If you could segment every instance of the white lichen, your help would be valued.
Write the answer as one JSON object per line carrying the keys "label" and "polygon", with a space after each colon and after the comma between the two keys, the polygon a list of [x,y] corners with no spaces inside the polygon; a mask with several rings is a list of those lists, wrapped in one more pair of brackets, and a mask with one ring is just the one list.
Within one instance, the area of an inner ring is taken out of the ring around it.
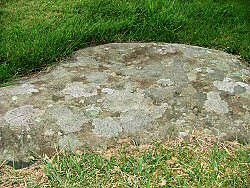
{"label": "white lichen", "polygon": [[15,95],[25,95],[39,92],[38,89],[36,89],[34,85],[30,84],[24,84],[20,86],[18,86],[9,90],[10,94]]}
{"label": "white lichen", "polygon": [[225,114],[229,112],[229,106],[225,101],[221,100],[221,98],[218,92],[211,92],[207,93],[207,100],[205,102],[204,106],[205,110],[210,111],[212,111],[219,114]]}
{"label": "white lichen", "polygon": [[88,122],[87,116],[86,118],[83,113],[73,113],[69,108],[64,106],[61,106],[57,108],[52,110],[51,113],[53,117],[54,118],[56,119],[56,123],[61,129],[63,131],[66,133],[70,133],[75,132],[82,130],[82,128],[83,124]]}
{"label": "white lichen", "polygon": [[223,81],[215,81],[214,80],[213,85],[216,87],[220,90],[225,91],[232,93],[234,92],[234,88],[237,86],[239,86],[246,89],[248,91],[250,90],[249,88],[250,86],[248,84],[241,82],[236,82],[230,78],[224,78]]}
{"label": "white lichen", "polygon": [[101,91],[104,93],[108,94],[112,94],[114,91],[113,89],[107,88],[103,88]]}
{"label": "white lichen", "polygon": [[157,81],[157,85],[158,84],[165,87],[168,86],[170,86],[174,84],[174,82],[173,82],[169,79],[160,79]]}
{"label": "white lichen", "polygon": [[113,118],[109,117],[104,119],[97,118],[93,120],[92,124],[94,127],[93,132],[98,136],[106,137],[109,138],[118,136],[121,131],[122,133],[122,128],[119,123],[120,122],[115,121]]}
{"label": "white lichen", "polygon": [[81,82],[74,82],[72,83],[71,83],[62,91],[64,94],[71,95],[71,96],[76,98],[83,97],[88,97],[92,96],[97,95],[97,92],[98,86],[97,86],[94,84],[84,84]]}
{"label": "white lichen", "polygon": [[40,109],[35,108],[31,105],[26,105],[18,108],[8,111],[4,117],[5,121],[9,124],[11,128],[23,128],[27,129],[31,128],[28,126],[32,125],[36,125],[36,119],[40,117],[39,116],[43,114],[43,111],[39,110]]}

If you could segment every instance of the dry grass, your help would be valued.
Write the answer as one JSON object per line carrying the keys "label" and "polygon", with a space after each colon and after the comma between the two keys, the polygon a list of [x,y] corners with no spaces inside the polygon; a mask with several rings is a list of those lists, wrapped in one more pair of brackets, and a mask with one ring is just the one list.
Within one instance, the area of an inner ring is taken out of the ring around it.
{"label": "dry grass", "polygon": [[1,175],[0,176],[0,187],[3,188],[14,188],[12,187],[18,188],[39,186],[40,185],[42,187],[46,187],[47,184],[48,186],[48,179],[45,172],[44,171],[44,165],[39,165],[37,164],[33,166],[32,167],[15,170],[11,167],[6,165],[2,166],[0,170]]}
{"label": "dry grass", "polygon": [[79,150],[74,153],[68,153],[61,151],[52,158],[45,158],[43,162],[24,169],[17,170],[5,165],[1,165],[0,187],[170,187],[184,187],[248,187],[250,184],[250,146],[243,146],[236,142],[219,142],[215,137],[198,132],[194,132],[187,140],[177,139],[163,143],[156,143],[137,146],[129,140],[124,139],[119,141],[117,145],[104,151]]}

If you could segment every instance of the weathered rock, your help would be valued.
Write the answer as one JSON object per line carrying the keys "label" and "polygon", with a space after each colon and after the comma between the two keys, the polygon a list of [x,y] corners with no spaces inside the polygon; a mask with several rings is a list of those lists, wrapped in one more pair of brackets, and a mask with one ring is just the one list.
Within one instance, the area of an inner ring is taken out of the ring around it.
{"label": "weathered rock", "polygon": [[140,143],[144,143],[159,140],[163,140],[172,136],[186,137],[195,129],[200,129],[208,134],[212,134],[221,139],[236,140],[249,143],[250,137],[250,87],[249,82],[250,70],[239,61],[236,57],[220,51],[203,48],[177,44],[155,44],[110,44],[87,48],[77,51],[73,58],[61,64],[51,72],[20,82],[16,85],[0,88],[0,160],[17,160],[30,161],[35,154],[41,155],[45,154],[49,155],[54,152],[57,147],[74,150],[87,146],[91,147],[106,146],[115,142],[119,138],[130,138]]}

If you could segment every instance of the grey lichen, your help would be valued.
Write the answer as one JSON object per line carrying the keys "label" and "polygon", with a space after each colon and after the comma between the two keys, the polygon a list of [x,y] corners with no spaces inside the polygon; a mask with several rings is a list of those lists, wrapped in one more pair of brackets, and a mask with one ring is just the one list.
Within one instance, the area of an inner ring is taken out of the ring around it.
{"label": "grey lichen", "polygon": [[71,133],[79,131],[83,129],[83,127],[84,123],[88,123],[88,121],[87,117],[85,117],[84,113],[73,113],[68,107],[64,106],[59,106],[59,107],[52,110],[51,113],[53,117],[54,118],[56,119],[56,123],[61,129],[63,131],[66,133]]}
{"label": "grey lichen", "polygon": [[92,125],[93,123],[94,128],[93,130],[96,135],[105,137],[109,138],[113,137],[117,137],[122,131],[122,127],[120,126],[119,122],[110,117],[106,117],[108,118],[102,119],[98,118],[93,120]]}
{"label": "grey lichen", "polygon": [[94,84],[84,84],[81,82],[74,82],[69,84],[68,85],[63,91],[63,93],[67,95],[71,95],[71,96],[76,98],[83,97],[88,97],[92,96],[97,95],[97,88],[99,87]]}
{"label": "grey lichen", "polygon": [[39,110],[40,109],[35,108],[31,105],[25,105],[18,108],[8,111],[4,117],[5,121],[11,126],[9,127],[15,130],[17,128],[25,129],[30,129],[30,126],[34,126],[37,125],[36,119],[37,120],[39,119],[37,118],[43,114],[43,111]]}
{"label": "grey lichen", "polygon": [[174,82],[173,82],[169,79],[161,79],[157,81],[157,84],[161,84],[159,85],[163,86],[167,87],[165,86],[170,86],[174,84]]}
{"label": "grey lichen", "polygon": [[23,85],[10,89],[9,93],[10,91],[10,94],[15,95],[25,95],[39,92],[39,90],[35,88],[35,86],[31,84],[21,84]]}
{"label": "grey lichen", "polygon": [[235,92],[235,87],[239,86],[246,89],[247,93],[248,92],[250,91],[250,85],[242,82],[237,82],[230,78],[224,78],[223,81],[215,81],[214,80],[213,85],[219,89],[219,90],[228,92],[232,93]]}
{"label": "grey lichen", "polygon": [[69,135],[67,136],[65,135],[61,137],[58,142],[58,145],[60,149],[63,149],[67,151],[74,151],[80,147],[81,145],[80,141],[79,140],[76,136]]}
{"label": "grey lichen", "polygon": [[208,111],[213,111],[219,114],[224,114],[229,112],[229,106],[225,101],[221,100],[221,98],[218,92],[210,92],[208,93],[207,94],[207,100],[205,101],[204,108]]}
{"label": "grey lichen", "polygon": [[227,91],[231,93],[235,92],[234,91],[234,87],[238,85],[233,81],[232,80],[231,78],[224,78],[224,80],[222,81],[215,81],[213,82],[214,86],[215,86],[220,90]]}

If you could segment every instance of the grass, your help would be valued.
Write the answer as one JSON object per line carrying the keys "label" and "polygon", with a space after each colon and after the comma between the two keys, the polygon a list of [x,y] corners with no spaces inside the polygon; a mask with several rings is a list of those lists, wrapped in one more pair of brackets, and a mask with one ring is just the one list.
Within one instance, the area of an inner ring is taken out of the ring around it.
{"label": "grass", "polygon": [[95,187],[178,187],[231,187],[250,187],[250,150],[249,146],[243,146],[235,142],[218,142],[214,137],[201,134],[194,134],[190,139],[185,141],[180,139],[159,144],[145,145],[136,146],[124,139],[121,144],[104,151],[92,151],[87,149],[83,151],[78,151],[74,153],[68,153],[62,152],[57,154],[52,158],[46,158],[42,164],[33,167],[29,169],[14,170],[6,166],[1,167],[2,177],[0,175],[0,187],[18,187]]}
{"label": "grass", "polygon": [[220,49],[230,53],[239,55],[246,61],[250,62],[250,18],[249,9],[250,5],[249,1],[243,0],[163,0],[52,0],[2,0],[0,3],[0,25],[1,36],[0,41],[0,84],[12,81],[18,77],[31,74],[40,70],[48,65],[59,61],[71,55],[74,50],[88,46],[114,42],[134,42],[138,41],[145,42],[157,41],[161,42],[182,43]]}

